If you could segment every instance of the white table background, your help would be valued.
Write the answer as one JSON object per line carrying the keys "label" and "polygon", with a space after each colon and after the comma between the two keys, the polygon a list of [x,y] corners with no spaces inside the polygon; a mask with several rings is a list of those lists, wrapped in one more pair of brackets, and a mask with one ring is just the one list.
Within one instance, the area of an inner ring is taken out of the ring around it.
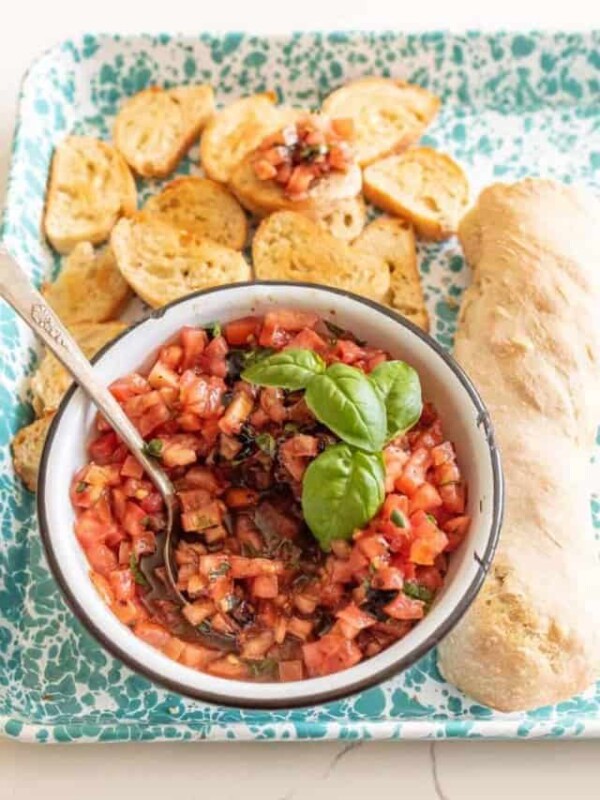
{"label": "white table background", "polygon": [[[0,800],[80,800],[121,800],[132,795],[144,799],[182,797],[186,800],[326,800],[404,799],[413,800],[516,800],[533,798],[591,800],[600,798],[600,742],[415,742],[275,744],[190,744],[39,746],[0,740]],[[600,28],[600,4],[595,0],[569,0],[563,4],[546,0],[503,0],[495,5],[479,0],[430,0],[426,3],[391,0],[281,0],[277,3],[260,0],[144,0],[15,0],[3,3],[0,30],[0,198],[4,191],[19,80],[32,59],[47,47],[64,38],[88,31],[148,32],[169,31],[186,32],[240,30],[268,33],[307,29],[520,29],[535,28],[572,29]]]}

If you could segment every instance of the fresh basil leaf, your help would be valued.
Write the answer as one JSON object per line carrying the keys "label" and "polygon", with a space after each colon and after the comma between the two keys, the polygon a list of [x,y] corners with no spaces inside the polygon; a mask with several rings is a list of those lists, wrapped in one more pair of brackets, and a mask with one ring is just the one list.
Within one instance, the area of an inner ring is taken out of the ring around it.
{"label": "fresh basil leaf", "polygon": [[356,529],[363,527],[377,512],[384,499],[384,466],[381,454],[364,453],[343,443],[328,448],[311,462],[304,475],[302,493],[302,511],[307,524],[323,550],[329,550],[333,540],[350,538]]}
{"label": "fresh basil leaf", "polygon": [[134,579],[135,583],[144,587],[149,587],[150,585],[144,574],[142,572],[139,565],[139,562],[134,552],[132,552],[130,557],[129,564],[130,569]]}
{"label": "fresh basil leaf", "polygon": [[325,369],[325,364],[321,357],[312,350],[299,348],[285,350],[264,358],[246,369],[242,374],[242,378],[248,382],[263,386],[273,386],[292,390],[305,389],[314,376],[322,373]]}
{"label": "fresh basil leaf", "polygon": [[422,413],[422,402],[420,381],[417,371],[404,362],[399,360],[384,362],[378,365],[371,373],[369,377],[385,404],[387,415],[387,433],[386,442],[405,432],[415,425]]}
{"label": "fresh basil leaf", "polygon": [[315,377],[308,385],[305,396],[306,403],[317,419],[325,425],[347,443],[370,452],[378,452],[383,448],[386,432],[386,420],[385,407],[381,396],[367,376],[360,370],[341,363],[335,363],[326,369],[324,373]]}
{"label": "fresh basil leaf", "polygon": [[423,601],[428,604],[433,601],[435,593],[421,585],[411,581],[405,581],[403,587],[404,594],[411,598]]}

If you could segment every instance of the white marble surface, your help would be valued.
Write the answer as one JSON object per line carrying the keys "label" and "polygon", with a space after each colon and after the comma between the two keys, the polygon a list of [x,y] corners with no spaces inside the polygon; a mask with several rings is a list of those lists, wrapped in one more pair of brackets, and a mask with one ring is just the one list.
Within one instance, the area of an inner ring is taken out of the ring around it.
{"label": "white marble surface", "polygon": [[[176,744],[38,747],[0,740],[0,800],[80,800],[121,800],[132,795],[147,800],[175,796],[193,800],[304,800],[364,800],[371,797],[380,800],[499,800],[528,798],[594,800],[600,798],[600,742],[590,741],[568,742],[415,742],[276,744]],[[427,3],[393,3],[389,0],[304,0],[298,4],[237,0],[207,4],[194,0],[170,0],[166,3],[131,0],[103,0],[94,4],[73,0],[19,0],[3,4],[0,28],[0,190],[3,194],[19,79],[33,57],[58,40],[87,30],[133,32],[247,29],[259,32],[281,32],[303,29],[399,29],[531,28],[580,29],[600,26],[600,4],[582,0],[551,4],[545,0],[506,0],[494,5],[476,0],[431,0]]]}

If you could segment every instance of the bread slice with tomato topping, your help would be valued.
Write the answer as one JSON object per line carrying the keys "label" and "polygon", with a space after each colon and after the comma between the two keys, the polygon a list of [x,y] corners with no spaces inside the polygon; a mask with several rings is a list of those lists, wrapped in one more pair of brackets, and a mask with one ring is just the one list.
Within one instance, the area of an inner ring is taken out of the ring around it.
{"label": "bread slice with tomato topping", "polygon": [[118,316],[131,295],[129,286],[120,274],[110,247],[98,251],[88,242],[80,242],[63,261],[61,270],[55,282],[43,284],[42,293],[62,321],[68,325],[83,323],[98,323],[113,319]]}
{"label": "bread slice with tomato topping", "polygon": [[[53,354],[46,351],[41,360],[39,366],[31,377],[30,386],[32,394],[32,404],[38,417],[56,410],[63,396],[72,382],[71,376]],[[125,323],[118,321],[99,323],[81,323],[70,326],[69,330],[86,356],[90,359],[105,345],[128,327]]]}
{"label": "bread slice with tomato topping", "polygon": [[187,231],[155,215],[141,211],[131,219],[121,221],[125,224],[116,226],[111,237],[111,244],[121,273],[136,293],[150,306],[159,307],[201,289],[249,280],[251,276],[250,267],[239,251],[223,246],[212,240]]}
{"label": "bread slice with tomato topping", "polygon": [[298,112],[293,108],[276,106],[277,95],[273,92],[266,92],[238,99],[216,113],[204,130],[200,144],[200,161],[207,175],[214,180],[224,183],[228,182],[235,166],[250,152],[256,148],[265,137],[293,120]]}
{"label": "bread slice with tomato topping", "polygon": [[323,103],[322,111],[332,117],[349,118],[353,120],[356,132],[355,147],[358,162],[362,167],[391,153],[403,150],[417,142],[438,111],[441,102],[433,93],[422,87],[391,78],[367,77],[350,82],[330,94]]}
{"label": "bread slice with tomato topping", "polygon": [[369,254],[365,254],[334,237],[316,222],[301,214],[290,211],[282,211],[267,217],[260,225],[253,240],[252,253],[255,272],[258,279],[291,280],[325,284],[357,293],[381,302],[386,298],[390,284],[389,268],[383,259]]}
{"label": "bread slice with tomato topping", "polygon": [[425,330],[429,330],[429,319],[425,304],[418,266],[415,236],[412,226],[404,220],[396,218],[381,217],[368,225],[363,232],[354,243],[353,247],[361,252],[377,256],[386,262],[390,271],[390,305],[412,322]]}
{"label": "bread slice with tomato topping", "polygon": [[222,185],[210,179],[192,176],[174,179],[158,194],[150,198],[144,207],[145,211],[155,214],[168,221],[193,233],[239,251],[244,247],[248,233],[248,227],[246,215],[235,197]]}
{"label": "bread slice with tomato topping", "polygon": [[52,161],[43,224],[44,232],[54,249],[61,253],[68,253],[80,242],[85,241],[98,245],[107,239],[114,225],[121,216],[134,213],[137,205],[137,197],[134,179],[123,157],[112,145],[92,137],[82,136],[69,136],[59,143],[55,150]]}
{"label": "bread slice with tomato topping", "polygon": [[316,182],[306,193],[304,199],[291,199],[283,186],[272,180],[262,180],[257,176],[254,166],[255,153],[250,153],[233,171],[230,178],[229,186],[241,204],[256,216],[263,217],[271,213],[285,210],[318,215],[331,214],[341,201],[357,197],[362,188],[362,176],[360,168],[356,165],[351,165],[346,172],[333,172]]}
{"label": "bread slice with tomato topping", "polygon": [[20,429],[13,439],[11,445],[13,463],[15,471],[29,490],[36,492],[39,467],[47,432],[55,414],[51,413],[44,416],[27,426]]}
{"label": "bread slice with tomato topping", "polygon": [[389,213],[398,215],[410,221],[422,237],[434,240],[443,240],[456,233],[459,223],[467,208],[469,197],[469,185],[464,171],[451,157],[430,148],[420,147],[377,161],[364,171],[364,194],[373,204]]}
{"label": "bread slice with tomato topping", "polygon": [[127,99],[121,107],[116,118],[113,132],[115,145],[134,171],[144,177],[164,177],[173,171],[177,164],[197,138],[214,112],[214,91],[209,85],[203,85],[181,86],[170,89],[150,87]]}

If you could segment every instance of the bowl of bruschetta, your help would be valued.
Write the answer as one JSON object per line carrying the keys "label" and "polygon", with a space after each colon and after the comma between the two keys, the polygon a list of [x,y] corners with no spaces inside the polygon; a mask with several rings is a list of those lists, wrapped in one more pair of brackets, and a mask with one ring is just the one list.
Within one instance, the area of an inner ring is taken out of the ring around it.
{"label": "bowl of bruschetta", "polygon": [[144,435],[148,453],[159,460],[178,490],[183,531],[175,553],[177,589],[187,601],[183,607],[169,593],[164,568],[155,568],[166,589],[161,600],[149,599],[143,560],[156,550],[164,524],[162,502],[140,468],[80,390],[71,387],[53,421],[41,466],[37,508],[50,567],[77,617],[108,650],[144,676],[188,696],[237,707],[286,707],[312,704],[346,696],[402,671],[434,647],[461,617],[477,593],[494,552],[502,514],[502,475],[487,413],[473,385],[448,354],[416,326],[375,302],[339,290],[301,282],[265,282],[210,289],[165,306],[120,336],[96,357],[94,368]]}

